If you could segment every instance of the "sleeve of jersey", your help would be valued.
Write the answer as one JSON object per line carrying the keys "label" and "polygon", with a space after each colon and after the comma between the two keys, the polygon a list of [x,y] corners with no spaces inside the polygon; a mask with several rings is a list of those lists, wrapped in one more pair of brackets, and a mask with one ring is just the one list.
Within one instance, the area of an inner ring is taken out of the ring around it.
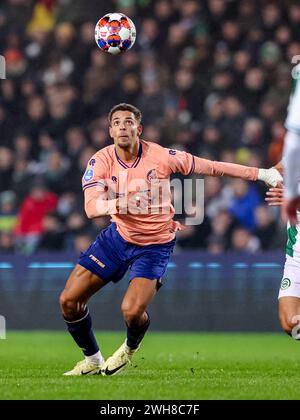
{"label": "sleeve of jersey", "polygon": [[239,178],[250,181],[256,181],[258,177],[258,168],[249,167],[242,165],[232,163],[222,162],[213,161],[196,157],[193,156],[194,162],[194,173],[197,174],[212,176],[217,177],[227,176],[237,178]]}
{"label": "sleeve of jersey", "polygon": [[108,176],[106,162],[95,154],[90,160],[82,179],[82,185],[84,193],[85,209],[87,216],[91,218],[114,214],[117,212],[116,207],[117,200],[107,200],[107,196],[106,189],[107,189],[106,180]]}
{"label": "sleeve of jersey", "polygon": [[239,178],[246,180],[256,181],[258,176],[258,168],[251,167],[230,163],[213,161],[197,157],[185,152],[174,150],[169,150],[169,166],[172,172],[178,172],[187,175],[195,174],[212,176],[216,177],[227,176]]}
{"label": "sleeve of jersey", "polygon": [[299,193],[300,167],[299,163],[300,161],[300,134],[298,134],[288,131],[285,137],[284,154],[284,160],[285,172],[284,176],[285,194],[286,198],[290,200],[295,198]]}
{"label": "sleeve of jersey", "polygon": [[84,191],[92,187],[98,186],[105,188],[106,185],[105,180],[107,178],[107,174],[106,165],[102,158],[95,154],[89,161],[85,172],[82,179],[82,187]]}
{"label": "sleeve of jersey", "polygon": [[172,173],[180,173],[184,175],[188,175],[193,173],[195,168],[195,163],[194,156],[186,152],[182,151],[174,150],[170,149],[166,149],[168,154],[168,164],[169,168]]}

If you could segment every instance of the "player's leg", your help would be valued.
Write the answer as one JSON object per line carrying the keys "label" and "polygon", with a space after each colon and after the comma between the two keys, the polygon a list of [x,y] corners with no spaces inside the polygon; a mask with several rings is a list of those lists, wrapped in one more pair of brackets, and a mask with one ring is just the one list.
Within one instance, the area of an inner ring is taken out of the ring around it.
{"label": "player's leg", "polygon": [[69,332],[78,346],[82,349],[85,357],[84,361],[80,362],[73,370],[66,373],[68,375],[91,374],[99,373],[99,370],[104,361],[92,329],[92,321],[91,316],[87,307],[87,303],[90,297],[102,288],[106,283],[96,275],[80,265],[76,265],[67,282],[65,288],[60,297],[60,306]]}
{"label": "player's leg", "polygon": [[[86,252],[82,253],[77,265],[70,277],[60,299],[62,309],[67,325],[69,331],[78,345],[82,349],[85,356],[85,360],[89,363],[95,363],[99,366],[104,362],[92,330],[92,326],[91,317],[86,306],[88,299],[110,281],[117,281],[121,279],[129,266],[120,257],[120,244],[115,236],[116,229],[114,225],[110,225],[109,227],[103,230]],[[79,373],[69,373],[72,374],[81,374],[80,366],[74,370]]]}
{"label": "player's leg", "polygon": [[300,323],[300,298],[288,296],[279,298],[279,316],[281,325],[283,329],[288,335],[292,336],[292,332],[294,327]]}
{"label": "player's leg", "polygon": [[299,281],[300,277],[300,262],[294,257],[287,255],[284,269],[283,280],[282,278],[279,294],[279,316],[282,328],[288,335],[295,336],[292,333],[293,328],[300,323],[300,285]]}
{"label": "player's leg", "polygon": [[113,375],[121,371],[130,361],[133,355],[138,349],[141,342],[150,324],[150,319],[146,310],[157,292],[157,280],[151,280],[144,278],[133,278],[123,300],[121,307],[124,319],[127,326],[127,339],[117,351],[107,360],[102,368],[102,373],[105,375]]}
{"label": "player's leg", "polygon": [[127,337],[126,344],[133,350],[137,349],[145,334],[150,325],[150,319],[146,310],[157,292],[158,286],[157,280],[151,280],[144,278],[134,278],[131,282],[122,302],[121,309],[127,328]]}

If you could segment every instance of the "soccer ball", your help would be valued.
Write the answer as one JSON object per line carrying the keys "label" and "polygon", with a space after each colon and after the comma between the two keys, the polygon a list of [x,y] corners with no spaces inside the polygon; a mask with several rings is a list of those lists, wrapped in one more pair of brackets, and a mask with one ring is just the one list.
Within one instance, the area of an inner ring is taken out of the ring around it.
{"label": "soccer ball", "polygon": [[136,31],[135,26],[131,19],[125,15],[120,13],[109,13],[102,17],[97,23],[95,29],[95,39],[98,46],[102,51],[115,55],[128,50],[132,47],[136,39]]}

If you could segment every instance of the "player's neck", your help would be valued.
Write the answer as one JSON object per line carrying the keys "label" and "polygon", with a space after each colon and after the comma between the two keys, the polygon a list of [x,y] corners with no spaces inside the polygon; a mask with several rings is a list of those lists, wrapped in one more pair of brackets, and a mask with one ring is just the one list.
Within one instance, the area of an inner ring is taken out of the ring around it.
{"label": "player's neck", "polygon": [[118,155],[121,160],[125,162],[129,162],[133,160],[138,156],[140,140],[138,138],[137,141],[132,145],[130,147],[125,149],[120,147],[117,145],[115,145],[116,150]]}

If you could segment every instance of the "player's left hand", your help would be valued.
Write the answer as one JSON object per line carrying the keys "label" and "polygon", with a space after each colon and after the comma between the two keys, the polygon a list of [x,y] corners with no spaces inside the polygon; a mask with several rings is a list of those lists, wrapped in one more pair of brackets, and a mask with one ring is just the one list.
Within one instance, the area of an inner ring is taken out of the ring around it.
{"label": "player's left hand", "polygon": [[283,206],[282,213],[284,220],[289,220],[291,224],[291,225],[295,226],[298,222],[297,212],[300,211],[300,196],[297,197],[291,200],[286,201]]}

